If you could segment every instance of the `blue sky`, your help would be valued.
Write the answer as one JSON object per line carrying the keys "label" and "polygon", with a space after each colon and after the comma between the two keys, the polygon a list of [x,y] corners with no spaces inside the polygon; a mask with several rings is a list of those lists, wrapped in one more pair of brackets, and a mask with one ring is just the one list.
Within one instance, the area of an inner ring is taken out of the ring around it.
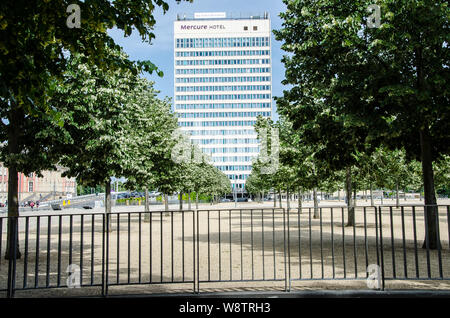
{"label": "blue sky", "polygon": [[[192,3],[182,1],[179,5],[175,0],[166,0],[170,7],[167,13],[163,14],[161,9],[157,8],[154,15],[156,20],[154,31],[156,38],[150,43],[143,43],[136,31],[130,36],[125,38],[122,31],[118,30],[110,30],[109,33],[117,43],[123,47],[133,60],[150,60],[159,67],[164,73],[164,77],[161,78],[156,75],[147,75],[145,76],[155,82],[155,88],[160,91],[160,97],[173,97],[173,23],[176,19],[177,14],[181,14],[185,13],[190,16],[195,12],[225,12],[229,15],[236,16],[240,14],[246,16],[262,14],[265,11],[269,12],[272,29],[280,29],[282,21],[278,16],[280,12],[285,11],[285,5],[279,0],[196,0]],[[272,92],[273,96],[281,96],[283,89],[281,82],[284,77],[284,67],[281,62],[281,58],[284,53],[280,48],[281,43],[275,40],[272,33]],[[272,100],[273,108],[273,119],[277,120],[276,107],[275,102]]]}

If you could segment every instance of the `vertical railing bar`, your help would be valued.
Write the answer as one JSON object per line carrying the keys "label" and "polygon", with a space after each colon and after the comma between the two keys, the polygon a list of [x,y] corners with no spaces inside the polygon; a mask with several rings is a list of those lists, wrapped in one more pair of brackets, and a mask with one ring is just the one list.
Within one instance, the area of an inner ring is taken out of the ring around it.
{"label": "vertical railing bar", "polygon": [[130,225],[131,221],[131,213],[128,213],[127,216],[128,222],[127,227],[128,225],[127,232],[127,245],[128,243],[127,250],[127,280],[128,284],[130,283],[131,265],[131,260],[130,262],[131,254],[131,229]]}
{"label": "vertical railing bar", "polygon": [[407,263],[406,246],[405,227],[404,212],[404,208],[405,207],[401,206],[401,213],[402,231],[402,242],[403,252],[404,268],[404,272],[405,278],[408,278],[407,267]]}
{"label": "vertical railing bar", "polygon": [[354,207],[354,211],[353,226],[353,246],[354,258],[355,274],[355,278],[359,277],[358,276],[357,263],[357,255],[356,236],[356,217],[357,209],[358,208]]}
{"label": "vertical railing bar", "polygon": [[443,277],[442,258],[441,248],[440,237],[440,227],[439,212],[439,208],[436,204],[435,209],[436,207],[436,234],[438,254],[438,259],[439,273],[441,280]]}
{"label": "vertical railing bar", "polygon": [[[364,226],[364,238],[365,256],[365,266],[367,270],[367,268],[369,264],[368,257],[368,249],[367,230],[367,217],[366,215],[367,211],[366,207],[363,208]],[[366,277],[368,277],[368,273],[366,269]]]}
{"label": "vertical railing bar", "polygon": [[69,217],[69,252],[69,267],[72,263],[72,256],[73,238],[73,217],[72,213]]}
{"label": "vertical railing bar", "polygon": [[61,255],[62,235],[62,215],[59,215],[58,226],[58,248],[57,275],[57,286],[59,287],[61,286],[60,282],[61,276]]}
{"label": "vertical railing bar", "polygon": [[229,213],[229,245],[230,253],[229,251],[230,259],[230,282],[232,279],[232,233],[231,222],[232,214],[231,216],[232,211],[230,208]]}
{"label": "vertical railing bar", "polygon": [[[375,236],[376,252],[377,264],[380,268],[380,253],[379,248],[380,250],[379,243],[378,224],[378,209],[375,205],[374,209],[375,223]],[[381,209],[381,208],[382,207],[378,208]],[[367,270],[366,271],[367,273]]]}
{"label": "vertical railing bar", "polygon": [[[192,235],[193,255],[193,291],[195,294],[196,290],[196,271],[198,267],[197,265],[196,267],[196,243],[197,245],[197,250],[198,248],[198,235],[196,241],[196,236],[198,233],[198,228],[196,233],[195,222],[196,222],[195,218],[196,214],[198,214],[198,210],[194,210],[193,212],[192,225]],[[197,216],[198,219],[198,215]]]}
{"label": "vertical railing bar", "polygon": [[427,266],[427,270],[428,278],[431,278],[431,269],[430,258],[429,239],[429,233],[428,222],[427,217],[428,219],[427,212],[427,206],[424,205],[424,214],[425,230],[426,252]]}
{"label": "vertical railing bar", "polygon": [[[111,223],[111,219],[112,215],[113,214],[109,213],[105,215],[106,229],[106,246],[105,250],[106,255],[105,260],[105,268],[106,266],[105,272],[106,270],[105,277],[105,294],[107,297],[108,293],[109,271],[109,246],[110,234],[111,228],[110,230]],[[116,213],[117,217],[119,217],[119,213]]]}
{"label": "vertical railing bar", "polygon": [[17,259],[18,231],[18,223],[19,221],[17,216],[8,216],[8,221],[7,225],[8,229],[8,233],[10,230],[10,236],[12,240],[7,248],[8,250],[6,251],[9,255],[7,279],[7,289],[6,298],[13,298],[15,293],[16,268]]}
{"label": "vertical railing bar", "polygon": [[276,280],[276,261],[275,246],[276,242],[275,241],[275,209],[272,209],[272,222],[273,228],[272,226],[273,242],[273,252],[274,276],[274,280]]}
{"label": "vertical railing bar", "polygon": [[333,211],[333,207],[331,207],[330,217],[331,229],[331,240],[332,258],[332,277],[334,280],[335,276],[335,269],[334,244],[334,228]]}
{"label": "vertical railing bar", "polygon": [[182,216],[182,280],[184,283],[185,279],[185,233],[184,235],[185,229],[184,214],[185,210],[181,212]]}
{"label": "vertical railing bar", "polygon": [[383,237],[382,220],[382,208],[383,207],[379,206],[379,218],[380,236],[380,244],[381,252],[380,250],[381,260],[381,265],[382,283],[382,288],[380,289],[384,290],[385,288],[385,277],[384,258]]}
{"label": "vertical railing bar", "polygon": [[243,240],[242,223],[242,209],[240,209],[240,262],[241,276],[241,280],[243,280]]}
{"label": "vertical railing bar", "polygon": [[105,263],[105,259],[106,255],[105,254],[105,233],[106,229],[105,218],[105,214],[102,214],[102,259],[102,281],[101,294],[104,298],[106,295],[106,290]]}
{"label": "vertical railing bar", "polygon": [[1,267],[2,259],[1,254],[2,256],[2,241],[3,237],[2,239],[3,229],[3,218],[0,217],[0,269]]}
{"label": "vertical railing bar", "polygon": [[219,252],[219,272],[219,281],[221,281],[221,274],[222,270],[221,265],[221,223],[220,210],[217,211],[218,215],[218,234]]}
{"label": "vertical railing bar", "polygon": [[263,209],[261,209],[261,216],[262,238],[262,245],[261,243],[262,249],[262,266],[263,276],[263,280],[265,280],[265,262],[264,245],[264,216]]}
{"label": "vertical railing bar", "polygon": [[320,244],[321,262],[321,277],[323,280],[324,276],[324,269],[323,252],[323,237],[322,220],[322,208],[319,208],[319,212],[320,232]]}
{"label": "vertical railing bar", "polygon": [[[197,267],[197,293],[201,292],[200,291],[200,275],[199,277],[200,269],[200,265],[199,259],[200,255],[199,246],[200,243],[199,236],[200,229],[199,224],[199,213],[200,212],[196,211],[196,224],[197,222],[196,231],[196,240],[197,248],[196,252],[197,262],[196,261]],[[194,281],[195,283],[195,278]]]}
{"label": "vertical railing bar", "polygon": [[[152,236],[152,232],[153,234],[152,227],[153,213],[149,212],[148,211],[149,215],[149,282],[152,283],[152,241],[153,243]],[[194,236],[194,233],[193,234]]]}
{"label": "vertical railing bar", "polygon": [[162,283],[163,279],[163,213],[161,210],[160,215],[160,260],[161,262],[160,267],[160,271],[161,275],[160,280]]}
{"label": "vertical railing bar", "polygon": [[[27,286],[27,282],[28,262],[28,258],[29,230],[29,216],[26,216],[25,219],[25,234],[24,261],[24,271],[23,284],[23,288],[26,288]],[[0,226],[0,236],[1,236],[1,230],[2,230]],[[0,237],[0,241],[1,241],[1,237]]]}
{"label": "vertical railing bar", "polygon": [[[174,232],[173,215],[174,211],[171,211],[171,280],[173,283],[174,279],[174,253],[173,249],[174,245]],[[180,193],[180,200],[182,200],[181,195]]]}
{"label": "vertical railing bar", "polygon": [[208,281],[210,281],[211,273],[211,260],[210,241],[210,210],[208,210],[207,213],[207,233],[208,241],[207,239],[208,249]]}
{"label": "vertical railing bar", "polygon": [[138,282],[141,283],[142,279],[141,277],[142,275],[141,265],[142,261],[142,225],[141,221],[142,217],[142,212],[138,212],[138,216],[139,218],[138,223],[139,229],[138,227],[139,239],[138,245],[139,243],[139,249],[138,270]]}
{"label": "vertical railing bar", "polygon": [[253,209],[250,209],[251,231],[251,260],[252,276],[252,280],[254,280],[254,250],[253,233]]}
{"label": "vertical railing bar", "polygon": [[[301,262],[302,264],[301,257],[301,221],[300,216],[301,212],[301,208],[299,208],[298,211],[297,215],[298,227],[298,245],[299,263],[299,279],[303,278],[302,277],[302,269]],[[299,199],[300,201],[300,198]]]}
{"label": "vertical railing bar", "polygon": [[120,218],[121,216],[118,212],[117,217],[117,221],[116,240],[117,240],[116,245],[116,283],[119,284],[120,278],[119,279],[120,275]]}
{"label": "vertical railing bar", "polygon": [[39,259],[40,233],[40,216],[37,216],[36,219],[36,242],[35,249],[36,247],[35,256],[36,256],[35,263],[35,288],[37,288],[39,284],[38,280],[39,276]]}
{"label": "vertical railing bar", "polygon": [[450,205],[448,205],[447,208],[447,223],[448,231],[448,235],[449,249],[450,247]]}
{"label": "vertical railing bar", "polygon": [[288,258],[288,262],[287,260],[288,265],[287,282],[288,280],[289,285],[287,290],[290,291],[291,287],[291,265],[290,246],[290,225],[289,208],[286,209],[287,213],[287,246]]}
{"label": "vertical railing bar", "polygon": [[50,241],[51,235],[51,216],[48,216],[47,219],[47,252],[46,271],[46,287],[49,287],[50,279],[49,274],[50,276],[50,245],[51,239]]}
{"label": "vertical railing bar", "polygon": [[344,212],[344,208],[341,208],[342,226],[342,240],[343,258],[343,268],[344,278],[346,278],[346,265],[345,248],[345,227]]}
{"label": "vertical railing bar", "polygon": [[389,207],[390,220],[391,238],[391,251],[393,271],[393,277],[395,280],[396,276],[396,271],[395,252],[395,246],[394,233],[393,226],[394,228],[393,219],[393,215],[392,206]]}
{"label": "vertical railing bar", "polygon": [[415,206],[412,206],[413,227],[414,245],[415,262],[416,274],[416,278],[419,278],[420,274],[419,267],[418,255],[417,244],[417,238],[416,219]]}
{"label": "vertical railing bar", "polygon": [[84,235],[83,231],[84,229],[84,216],[85,215],[81,214],[80,223],[80,285],[83,285],[83,245]]}
{"label": "vertical railing bar", "polygon": [[312,252],[312,234],[311,217],[311,208],[309,208],[309,241],[310,259],[310,277],[312,280],[313,276],[313,269]]}
{"label": "vertical railing bar", "polygon": [[94,251],[95,247],[94,243],[95,225],[95,216],[93,213],[91,216],[91,270],[90,268],[91,273],[91,277],[90,281],[92,286],[94,283]]}

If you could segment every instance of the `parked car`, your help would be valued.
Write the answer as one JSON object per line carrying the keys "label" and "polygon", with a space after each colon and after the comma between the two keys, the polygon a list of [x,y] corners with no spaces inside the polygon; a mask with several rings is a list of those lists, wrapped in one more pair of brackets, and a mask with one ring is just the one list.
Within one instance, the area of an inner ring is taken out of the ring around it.
{"label": "parked car", "polygon": [[222,200],[221,198],[221,202],[231,202],[233,201],[227,198],[223,198]]}
{"label": "parked car", "polygon": [[239,202],[248,202],[248,198],[245,197],[241,198],[243,197],[238,197],[236,201]]}

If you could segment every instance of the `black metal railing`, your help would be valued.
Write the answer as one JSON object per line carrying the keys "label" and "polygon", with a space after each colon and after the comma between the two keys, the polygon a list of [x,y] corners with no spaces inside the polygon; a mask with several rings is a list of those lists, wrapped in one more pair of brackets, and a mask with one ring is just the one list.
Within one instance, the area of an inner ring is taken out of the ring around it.
{"label": "black metal railing", "polygon": [[[354,220],[350,219],[347,207],[292,208],[222,209],[172,211],[94,213],[26,215],[14,218],[0,217],[0,291],[5,292],[7,297],[13,297],[15,291],[71,287],[100,287],[102,295],[108,295],[108,288],[114,286],[164,284],[183,284],[190,287],[194,293],[200,291],[200,284],[230,282],[284,282],[285,291],[289,291],[293,282],[307,280],[365,280],[369,278],[368,266],[377,265],[383,290],[386,280],[450,280],[450,206],[434,206],[437,229],[433,232],[428,230],[427,206],[381,206],[355,207]],[[19,259],[4,260],[7,244],[7,226],[11,233],[12,254],[21,255]],[[435,233],[439,245],[434,250],[430,246],[429,233]]]}

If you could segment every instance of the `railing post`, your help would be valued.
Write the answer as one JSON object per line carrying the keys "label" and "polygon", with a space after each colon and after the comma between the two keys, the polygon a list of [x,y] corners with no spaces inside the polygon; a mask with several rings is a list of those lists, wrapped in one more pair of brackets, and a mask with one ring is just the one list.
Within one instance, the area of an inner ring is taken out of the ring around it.
{"label": "railing post", "polygon": [[382,207],[380,206],[378,206],[379,216],[380,243],[380,247],[381,265],[381,284],[382,282],[381,290],[384,291],[385,289],[385,278],[384,259],[383,241],[382,226]]}
{"label": "railing post", "polygon": [[8,219],[8,231],[10,231],[10,236],[13,242],[10,242],[9,249],[7,252],[9,254],[8,271],[7,294],[7,298],[13,298],[14,296],[15,287],[16,267],[17,250],[18,232],[18,216],[10,216]]}

